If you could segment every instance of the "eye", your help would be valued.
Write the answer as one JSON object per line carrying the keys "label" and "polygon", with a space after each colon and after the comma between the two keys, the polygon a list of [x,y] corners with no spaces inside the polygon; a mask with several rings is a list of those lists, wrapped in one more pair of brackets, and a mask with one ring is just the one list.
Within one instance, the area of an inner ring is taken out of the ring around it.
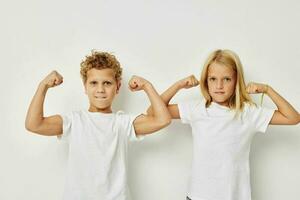
{"label": "eye", "polygon": [[216,78],[214,77],[209,77],[208,81],[209,80],[211,82],[212,82],[216,81]]}
{"label": "eye", "polygon": [[225,82],[230,82],[231,80],[231,78],[227,77],[224,78]]}
{"label": "eye", "polygon": [[107,85],[111,85],[113,83],[109,81],[104,81],[104,83],[102,84]]}
{"label": "eye", "polygon": [[91,80],[90,85],[96,85],[97,83],[97,81],[92,81]]}

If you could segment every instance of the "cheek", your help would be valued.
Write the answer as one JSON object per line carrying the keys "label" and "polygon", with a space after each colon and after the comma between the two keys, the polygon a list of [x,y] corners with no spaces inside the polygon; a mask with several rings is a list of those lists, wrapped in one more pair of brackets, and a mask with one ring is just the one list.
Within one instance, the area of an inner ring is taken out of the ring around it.
{"label": "cheek", "polygon": [[87,87],[85,88],[85,92],[88,96],[92,96],[94,92],[93,88]]}
{"label": "cheek", "polygon": [[228,88],[228,89],[232,95],[235,91],[235,83],[233,83],[229,85]]}
{"label": "cheek", "polygon": [[213,84],[211,82],[207,82],[207,86],[209,90],[212,88]]}
{"label": "cheek", "polygon": [[113,87],[108,89],[108,93],[112,96],[115,96],[113,95],[117,94],[117,87]]}

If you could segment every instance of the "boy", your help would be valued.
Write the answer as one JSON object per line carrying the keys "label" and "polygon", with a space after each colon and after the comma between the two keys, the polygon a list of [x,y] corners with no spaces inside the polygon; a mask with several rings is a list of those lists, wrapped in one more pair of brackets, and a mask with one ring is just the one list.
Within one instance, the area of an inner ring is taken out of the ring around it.
{"label": "boy", "polygon": [[59,115],[44,117],[43,110],[44,99],[48,89],[59,85],[63,82],[63,78],[58,72],[54,71],[41,81],[29,107],[25,123],[26,129],[32,132],[43,135],[50,136],[54,135],[68,139],[69,143],[69,155],[66,184],[64,194],[64,200],[129,200],[129,195],[126,173],[127,169],[127,150],[129,140],[136,140],[136,136],[152,133],[168,125],[171,119],[168,111],[164,103],[150,82],[140,77],[133,76],[129,82],[129,87],[131,91],[135,91],[144,90],[148,96],[153,110],[153,114],[133,116],[120,112],[112,113],[112,103],[115,96],[120,92],[122,68],[116,58],[112,55],[108,53],[95,51],[81,63],[81,75],[86,93],[89,99],[89,107],[88,111],[77,111],[65,116]]}

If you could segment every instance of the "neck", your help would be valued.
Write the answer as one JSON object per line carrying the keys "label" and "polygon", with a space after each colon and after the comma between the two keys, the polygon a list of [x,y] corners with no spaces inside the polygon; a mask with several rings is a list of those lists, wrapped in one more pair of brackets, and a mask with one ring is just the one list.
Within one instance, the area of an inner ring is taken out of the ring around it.
{"label": "neck", "polygon": [[108,113],[112,113],[112,111],[111,107],[105,108],[101,109],[103,108],[99,108],[91,107],[87,110],[90,112],[95,112]]}

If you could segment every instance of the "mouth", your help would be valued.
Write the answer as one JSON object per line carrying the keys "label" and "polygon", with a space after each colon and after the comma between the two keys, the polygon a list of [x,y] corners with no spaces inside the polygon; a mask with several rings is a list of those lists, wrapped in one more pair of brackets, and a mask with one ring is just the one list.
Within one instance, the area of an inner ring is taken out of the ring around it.
{"label": "mouth", "polygon": [[96,99],[102,100],[108,98],[104,96],[103,97],[99,96],[95,96],[95,100]]}
{"label": "mouth", "polygon": [[218,92],[214,92],[215,94],[222,95],[226,93],[224,92],[220,92],[222,91]]}

